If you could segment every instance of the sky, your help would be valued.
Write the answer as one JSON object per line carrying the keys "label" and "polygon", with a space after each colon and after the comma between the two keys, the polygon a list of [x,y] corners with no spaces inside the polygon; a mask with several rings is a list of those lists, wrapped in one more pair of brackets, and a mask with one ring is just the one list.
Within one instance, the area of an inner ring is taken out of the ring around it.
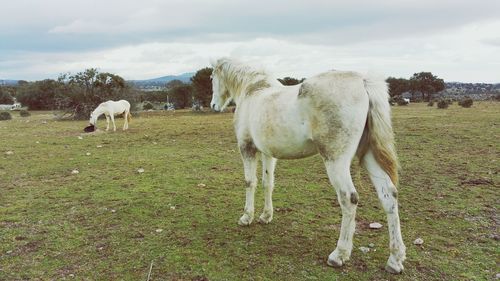
{"label": "sky", "polygon": [[54,79],[63,73],[75,73],[91,68],[119,75],[129,80],[146,79],[192,72],[207,66],[219,57],[228,56],[262,66],[277,77],[289,76],[298,78],[307,77],[332,69],[374,72],[387,76],[409,78],[415,72],[428,71],[447,81],[500,83],[500,0],[380,0],[376,1],[364,0],[337,1],[333,0],[254,0],[250,1],[222,0],[144,0],[140,1],[120,0],[15,0],[0,3],[0,79],[40,80],[49,78]]}

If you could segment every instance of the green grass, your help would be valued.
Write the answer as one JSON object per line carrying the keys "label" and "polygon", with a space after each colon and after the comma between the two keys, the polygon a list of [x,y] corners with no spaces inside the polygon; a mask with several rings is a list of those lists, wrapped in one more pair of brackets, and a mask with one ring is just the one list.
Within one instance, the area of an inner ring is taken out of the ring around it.
{"label": "green grass", "polygon": [[[232,126],[232,114],[196,114],[188,112],[162,113],[144,113],[133,119],[128,132],[82,134],[86,121],[53,121],[50,112],[35,112],[29,117],[13,116],[13,120],[0,122],[0,280],[66,279],[89,280],[146,280],[152,262],[151,280],[492,280],[499,269],[498,225],[498,177],[500,103],[478,102],[468,109],[453,105],[444,110],[419,104],[393,108],[397,146],[402,168],[399,191],[403,238],[408,248],[404,275],[394,277],[383,270],[389,252],[385,216],[365,173],[353,164],[354,181],[360,195],[354,250],[350,261],[341,270],[327,267],[326,259],[335,246],[339,234],[340,210],[319,156],[298,160],[278,162],[274,198],[275,214],[270,225],[254,224],[246,228],[236,225],[244,204],[243,171]],[[263,194],[259,187],[256,197],[256,217],[263,207]],[[375,220],[385,225],[382,230],[371,230],[366,226]],[[357,247],[375,244],[374,250],[364,255]],[[412,244],[418,236],[425,240],[421,247]],[[123,119],[117,119],[117,126],[121,127]],[[71,174],[72,169],[79,169],[79,174]],[[140,167],[146,171],[141,175],[137,171]]]}

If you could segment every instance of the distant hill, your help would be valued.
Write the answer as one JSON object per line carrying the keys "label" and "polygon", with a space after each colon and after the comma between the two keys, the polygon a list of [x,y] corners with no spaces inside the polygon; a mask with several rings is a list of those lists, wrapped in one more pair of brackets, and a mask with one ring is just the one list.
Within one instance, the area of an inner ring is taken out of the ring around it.
{"label": "distant hill", "polygon": [[0,86],[6,85],[7,86],[12,86],[17,85],[17,84],[19,80],[1,80],[0,78]]}
{"label": "distant hill", "polygon": [[141,80],[129,80],[128,82],[132,83],[132,84],[141,89],[150,90],[154,90],[163,88],[168,82],[175,80],[179,80],[185,83],[186,83],[190,82],[190,78],[196,73],[191,72],[190,73],[186,73],[178,75],[170,75],[151,79]]}
{"label": "distant hill", "polygon": [[474,100],[487,100],[497,98],[500,94],[500,84],[480,83],[473,83],[451,82],[446,82],[445,85],[446,85],[445,90],[439,93],[445,97],[454,99],[459,100],[466,96],[470,97]]}

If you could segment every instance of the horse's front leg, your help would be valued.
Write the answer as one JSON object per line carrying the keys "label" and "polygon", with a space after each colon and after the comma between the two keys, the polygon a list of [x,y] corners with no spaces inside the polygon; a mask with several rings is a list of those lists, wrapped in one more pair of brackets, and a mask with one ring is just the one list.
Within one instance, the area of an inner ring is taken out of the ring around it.
{"label": "horse's front leg", "polygon": [[114,118],[114,114],[110,114],[110,117],[113,124],[113,131],[116,131],[116,127]]}
{"label": "horse's front leg", "polygon": [[106,129],[107,132],[109,129],[109,123],[110,119],[108,115],[106,113],[105,115],[107,124]]}
{"label": "horse's front leg", "polygon": [[274,172],[277,160],[278,159],[262,154],[262,182],[264,190],[265,202],[264,209],[262,213],[259,218],[259,221],[266,224],[272,221],[273,217],[273,212],[272,195],[274,187]]}
{"label": "horse's front leg", "polygon": [[251,144],[247,144],[240,147],[240,151],[242,155],[246,185],[246,199],[244,211],[244,214],[240,217],[239,222],[240,225],[250,225],[254,218],[254,198],[257,181],[256,171],[257,169],[257,155],[255,147]]}

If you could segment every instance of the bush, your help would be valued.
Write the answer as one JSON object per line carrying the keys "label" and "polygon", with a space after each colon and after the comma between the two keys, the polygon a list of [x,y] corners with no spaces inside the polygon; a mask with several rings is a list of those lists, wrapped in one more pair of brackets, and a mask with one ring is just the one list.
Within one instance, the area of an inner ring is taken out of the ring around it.
{"label": "bush", "polygon": [[8,112],[0,112],[0,120],[8,120],[12,119],[12,117],[10,113]]}
{"label": "bush", "polygon": [[408,102],[401,98],[402,99],[398,99],[397,102],[397,104],[400,106],[405,106],[409,104]]}
{"label": "bush", "polygon": [[440,109],[444,109],[448,108],[449,104],[450,104],[448,100],[442,99],[437,102],[437,107]]}
{"label": "bush", "polygon": [[13,104],[14,102],[14,100],[11,95],[8,91],[1,87],[0,88],[0,104]]}
{"label": "bush", "polygon": [[428,102],[427,106],[428,106],[432,107],[434,105],[434,101],[432,100]]}
{"label": "bush", "polygon": [[153,104],[149,102],[145,102],[143,105],[143,110],[150,110],[154,108]]}
{"label": "bush", "polygon": [[22,110],[19,112],[21,117],[27,117],[31,116],[30,112],[29,112],[26,110]]}
{"label": "bush", "polygon": [[470,97],[466,97],[457,103],[459,104],[459,105],[465,108],[469,108],[473,105],[473,101]]}

